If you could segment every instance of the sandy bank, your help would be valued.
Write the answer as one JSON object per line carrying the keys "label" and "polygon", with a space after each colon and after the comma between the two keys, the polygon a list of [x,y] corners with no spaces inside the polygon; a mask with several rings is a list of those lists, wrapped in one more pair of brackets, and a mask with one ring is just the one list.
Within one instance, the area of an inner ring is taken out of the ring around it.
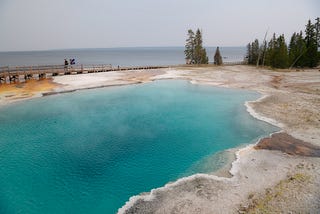
{"label": "sandy bank", "polygon": [[32,98],[35,97],[41,97],[43,92],[48,92],[52,91],[58,87],[59,87],[59,84],[54,83],[52,79],[45,79],[40,81],[36,80],[30,80],[26,83],[6,84],[1,84],[0,87],[0,106],[3,105],[14,102]]}

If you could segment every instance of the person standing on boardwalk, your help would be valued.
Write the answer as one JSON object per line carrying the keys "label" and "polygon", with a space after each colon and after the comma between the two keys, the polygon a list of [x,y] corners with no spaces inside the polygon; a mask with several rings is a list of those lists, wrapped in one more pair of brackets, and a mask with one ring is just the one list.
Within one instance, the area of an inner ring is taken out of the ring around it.
{"label": "person standing on boardwalk", "polygon": [[75,59],[71,59],[69,60],[70,62],[70,68],[72,68],[72,65],[75,65]]}
{"label": "person standing on boardwalk", "polygon": [[64,69],[67,70],[68,68],[68,66],[69,64],[67,59],[64,59]]}
{"label": "person standing on boardwalk", "polygon": [[70,65],[75,65],[75,59],[73,58],[74,59],[70,59]]}

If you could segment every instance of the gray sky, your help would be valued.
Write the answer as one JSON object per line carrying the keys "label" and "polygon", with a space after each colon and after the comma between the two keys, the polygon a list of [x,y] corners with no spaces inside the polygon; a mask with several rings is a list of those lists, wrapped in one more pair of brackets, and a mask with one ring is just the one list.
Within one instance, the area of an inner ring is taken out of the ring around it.
{"label": "gray sky", "polygon": [[265,32],[269,27],[269,37],[274,32],[280,34],[285,33],[288,39],[294,31],[303,30],[308,19],[314,19],[320,16],[320,0],[68,0],[67,0],[0,0],[0,51],[37,50],[79,48],[133,47],[156,46],[184,46],[188,29],[202,28],[205,46],[244,46],[255,38],[263,39]]}

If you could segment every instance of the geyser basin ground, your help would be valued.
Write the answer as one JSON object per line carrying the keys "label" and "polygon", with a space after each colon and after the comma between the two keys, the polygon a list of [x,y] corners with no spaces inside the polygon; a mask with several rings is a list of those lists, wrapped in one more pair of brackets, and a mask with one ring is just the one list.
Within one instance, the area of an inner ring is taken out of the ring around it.
{"label": "geyser basin ground", "polygon": [[138,85],[104,88],[46,97],[8,105],[0,109],[0,129],[1,137],[0,152],[1,166],[0,189],[0,213],[16,213],[20,211],[27,213],[113,213],[127,201],[130,196],[145,192],[187,175],[200,172],[211,172],[221,166],[221,161],[211,157],[220,151],[247,144],[278,129],[253,118],[246,112],[244,101],[257,99],[260,95],[250,91],[219,88],[191,84],[186,81],[169,80]]}

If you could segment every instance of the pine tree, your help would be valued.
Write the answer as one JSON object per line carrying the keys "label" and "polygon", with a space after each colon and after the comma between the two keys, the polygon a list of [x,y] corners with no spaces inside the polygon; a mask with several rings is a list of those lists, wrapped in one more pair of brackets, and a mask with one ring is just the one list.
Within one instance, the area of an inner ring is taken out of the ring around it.
{"label": "pine tree", "polygon": [[[259,63],[260,64],[264,63],[265,57],[266,47],[266,43],[264,43],[260,48],[259,44],[259,40],[257,39],[255,39],[255,41],[247,45],[247,53],[246,57],[248,61],[248,64],[255,65],[256,65],[259,59]],[[259,58],[259,54],[260,56],[260,60]]]}
{"label": "pine tree", "polygon": [[316,34],[316,39],[318,47],[320,47],[320,18],[318,18],[320,17],[316,18],[315,28]]}
{"label": "pine tree", "polygon": [[202,51],[202,35],[200,30],[198,29],[197,29],[195,37],[195,55],[194,53],[195,63],[197,64],[201,64],[202,54],[203,54]]}
{"label": "pine tree", "polygon": [[[316,32],[316,38],[318,50],[319,50],[320,46],[320,18],[318,18],[320,17],[316,18],[315,28]],[[318,58],[318,64],[320,61],[320,51],[317,52]]]}
{"label": "pine tree", "polygon": [[251,62],[248,64],[256,65],[259,55],[260,48],[258,38],[257,40],[256,38],[254,42],[252,42],[251,47]]}
{"label": "pine tree", "polygon": [[276,41],[276,36],[274,33],[273,36],[269,42],[268,45],[266,52],[266,65],[271,66],[273,66],[273,62],[275,57]]}
{"label": "pine tree", "polygon": [[273,34],[273,36],[271,40],[269,41],[267,50],[266,51],[266,65],[270,66],[274,68],[286,68],[289,66],[289,62],[288,49],[287,44],[286,44],[284,35],[281,35],[277,38],[275,34]]}
{"label": "pine tree", "polygon": [[201,29],[197,29],[194,40],[194,60],[196,64],[208,64],[208,58],[206,52],[202,45],[203,41],[202,40],[202,34],[200,30]]}
{"label": "pine tree", "polygon": [[184,52],[186,57],[185,57],[187,64],[193,64],[194,62],[194,49],[195,45],[194,43],[195,37],[194,33],[190,28],[188,31],[188,38],[186,40],[185,50]]}
{"label": "pine tree", "polygon": [[204,48],[202,48],[201,59],[200,65],[201,64],[208,64],[209,62],[208,55],[207,57],[206,49]]}
{"label": "pine tree", "polygon": [[304,67],[304,56],[306,52],[306,45],[304,40],[302,31],[299,32],[301,33],[294,33],[291,38],[289,46],[289,60],[290,68],[293,67]]}
{"label": "pine tree", "polygon": [[214,64],[217,65],[222,65],[223,63],[219,48],[218,46],[216,49],[216,51],[214,57]]}
{"label": "pine tree", "polygon": [[202,34],[200,30],[201,29],[197,29],[196,34],[190,29],[188,31],[188,37],[186,40],[185,50],[184,52],[186,57],[185,57],[187,64],[208,64],[208,59],[206,51],[203,47],[202,44],[203,43],[202,38]]}
{"label": "pine tree", "polygon": [[247,53],[246,57],[248,65],[249,64],[251,64],[252,60],[252,50],[251,43],[248,43],[247,48]]}
{"label": "pine tree", "polygon": [[294,63],[295,60],[299,57],[299,53],[297,49],[297,39],[298,35],[295,31],[291,37],[289,45],[289,60],[290,64]]}
{"label": "pine tree", "polygon": [[265,39],[264,42],[262,46],[261,47],[261,55],[262,57],[260,59],[260,65],[261,63],[263,67],[265,64],[266,55],[267,49],[267,43]]}
{"label": "pine tree", "polygon": [[311,67],[309,68],[316,67],[318,63],[318,57],[317,48],[318,50],[317,44],[317,40],[315,27],[316,26],[311,23],[311,20],[309,20],[306,26],[305,34],[306,32],[305,41],[307,50],[306,51],[305,59],[304,59],[306,66]]}
{"label": "pine tree", "polygon": [[280,35],[277,39],[276,45],[275,54],[273,62],[273,67],[278,68],[287,68],[288,66],[289,59],[288,58],[288,49],[286,44],[284,35]]}

